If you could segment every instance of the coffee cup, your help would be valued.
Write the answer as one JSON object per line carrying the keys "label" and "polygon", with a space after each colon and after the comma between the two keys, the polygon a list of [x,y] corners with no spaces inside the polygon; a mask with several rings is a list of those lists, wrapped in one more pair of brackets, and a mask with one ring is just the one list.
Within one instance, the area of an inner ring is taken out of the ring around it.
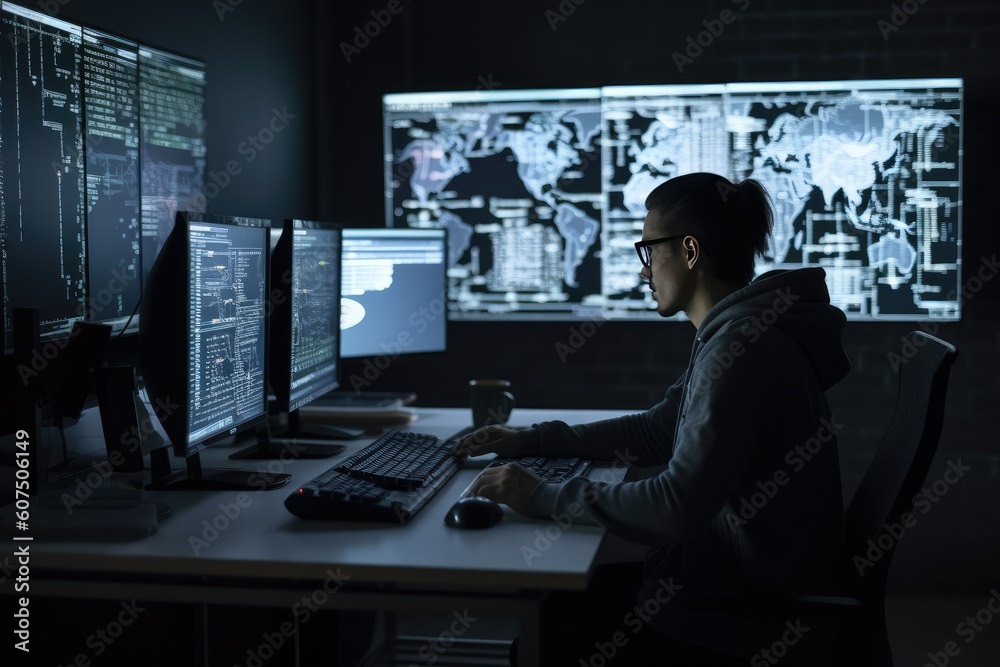
{"label": "coffee cup", "polygon": [[506,423],[515,405],[514,397],[509,390],[511,386],[510,381],[499,379],[477,379],[469,381],[470,393],[470,401],[473,419],[473,427],[478,428],[489,425]]}

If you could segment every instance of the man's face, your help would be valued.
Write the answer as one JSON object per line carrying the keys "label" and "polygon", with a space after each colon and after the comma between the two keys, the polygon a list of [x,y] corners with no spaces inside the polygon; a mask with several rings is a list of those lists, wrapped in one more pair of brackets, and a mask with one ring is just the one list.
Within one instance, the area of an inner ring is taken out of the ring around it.
{"label": "man's face", "polygon": [[[663,317],[670,317],[683,310],[689,301],[692,285],[691,272],[686,265],[684,247],[685,238],[678,238],[674,240],[650,246],[650,267],[643,266],[640,275],[648,282],[657,306],[657,312]],[[659,214],[650,210],[645,218],[641,240],[650,240],[673,235]]]}

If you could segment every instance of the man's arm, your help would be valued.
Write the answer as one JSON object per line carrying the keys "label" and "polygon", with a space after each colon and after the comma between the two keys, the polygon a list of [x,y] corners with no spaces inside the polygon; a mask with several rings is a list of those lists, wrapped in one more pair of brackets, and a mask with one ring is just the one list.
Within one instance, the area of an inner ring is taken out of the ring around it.
{"label": "man's arm", "polygon": [[718,366],[716,356],[726,350],[731,335],[722,335],[712,340],[693,372],[686,409],[667,468],[656,477],[635,482],[610,485],[577,478],[562,484],[539,483],[529,498],[526,513],[540,518],[568,512],[581,523],[601,524],[624,538],[647,544],[664,544],[683,540],[717,513],[738,486],[762,431],[773,413],[773,397],[761,390],[759,379],[781,373],[774,366],[774,359],[782,358],[761,341],[713,380],[707,372]]}
{"label": "man's arm", "polygon": [[686,372],[667,391],[663,400],[645,412],[570,427],[563,421],[543,422],[521,432],[524,456],[562,457],[575,456],[587,459],[608,461],[622,458],[626,450],[635,464],[640,467],[664,465],[670,457],[681,398],[686,377]]}

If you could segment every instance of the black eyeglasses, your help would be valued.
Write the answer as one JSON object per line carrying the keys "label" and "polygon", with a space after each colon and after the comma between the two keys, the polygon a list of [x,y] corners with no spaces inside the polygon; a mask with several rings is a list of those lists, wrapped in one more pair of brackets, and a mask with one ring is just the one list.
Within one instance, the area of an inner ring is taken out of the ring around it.
{"label": "black eyeglasses", "polygon": [[677,235],[642,241],[637,241],[634,245],[641,262],[644,267],[650,267],[651,255],[650,246],[683,238],[688,235]]}

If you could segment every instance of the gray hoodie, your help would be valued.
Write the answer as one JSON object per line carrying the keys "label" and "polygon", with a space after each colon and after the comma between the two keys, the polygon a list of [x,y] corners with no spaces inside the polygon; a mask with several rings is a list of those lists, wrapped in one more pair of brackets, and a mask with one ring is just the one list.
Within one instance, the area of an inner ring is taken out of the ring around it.
{"label": "gray hoodie", "polygon": [[[523,433],[527,455],[579,456],[596,460],[626,460],[639,467],[666,466],[658,475],[644,480],[610,485],[578,478],[563,484],[540,484],[530,499],[532,515],[571,515],[575,522],[601,525],[625,539],[655,547],[647,554],[642,599],[663,598],[664,581],[681,585],[672,589],[674,603],[684,595],[741,593],[762,590],[774,593],[838,592],[843,559],[843,505],[835,422],[823,393],[846,375],[850,366],[840,342],[846,316],[830,304],[822,268],[770,272],[714,305],[698,330],[686,372],[666,392],[664,399],[646,412],[574,427],[558,421],[537,424]],[[678,634],[669,604],[651,623],[669,634]]]}

